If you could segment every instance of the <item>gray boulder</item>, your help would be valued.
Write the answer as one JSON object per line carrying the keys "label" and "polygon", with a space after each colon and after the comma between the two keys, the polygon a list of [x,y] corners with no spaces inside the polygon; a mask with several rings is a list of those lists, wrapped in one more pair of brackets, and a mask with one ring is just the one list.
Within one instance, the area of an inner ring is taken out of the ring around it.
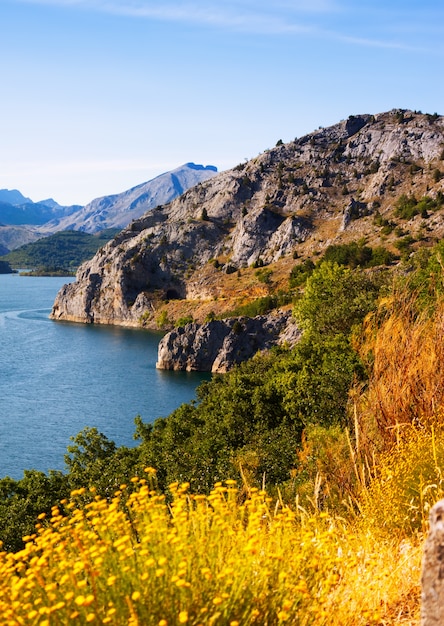
{"label": "gray boulder", "polygon": [[209,371],[215,373],[224,373],[228,371],[234,366],[254,356],[257,352],[269,349],[274,346],[286,344],[291,348],[299,339],[301,334],[292,317],[290,312],[282,312],[250,318],[245,317],[216,320],[203,324],[190,323],[183,327],[177,328],[165,335],[159,343],[156,368],[170,370],[201,371]]}

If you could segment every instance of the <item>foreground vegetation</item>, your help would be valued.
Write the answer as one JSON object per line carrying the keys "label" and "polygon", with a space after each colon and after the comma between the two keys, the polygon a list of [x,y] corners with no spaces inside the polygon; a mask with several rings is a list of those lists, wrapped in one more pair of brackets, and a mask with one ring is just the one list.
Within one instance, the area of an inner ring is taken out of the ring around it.
{"label": "foreground vegetation", "polygon": [[233,480],[217,484],[209,495],[187,495],[188,484],[170,485],[168,502],[153,486],[154,470],[147,468],[148,478],[134,478],[136,489],[127,497],[124,485],[110,501],[97,496],[85,506],[83,489],[73,492],[71,499],[54,508],[48,522],[42,516],[35,533],[27,538],[25,548],[16,554],[0,554],[0,624],[48,624],[90,623],[164,626],[178,624],[270,625],[275,624],[363,624],[396,623],[398,616],[409,612],[407,601],[418,594],[419,551],[415,542],[378,539],[362,531],[355,533],[344,522],[324,513],[309,515],[299,508],[273,502],[263,491],[252,489],[241,498]]}
{"label": "foreground vegetation", "polygon": [[331,260],[308,268],[303,291],[294,304],[294,313],[303,329],[303,339],[293,350],[281,349],[256,357],[228,374],[201,385],[197,399],[151,425],[136,419],[137,448],[120,448],[92,428],[76,436],[66,455],[67,473],[26,471],[23,480],[0,479],[0,536],[5,551],[0,557],[0,624],[66,624],[78,617],[79,623],[143,624],[280,624],[413,624],[418,622],[420,557],[429,508],[444,494],[443,275],[444,243],[406,260],[396,274],[380,267],[354,270]]}

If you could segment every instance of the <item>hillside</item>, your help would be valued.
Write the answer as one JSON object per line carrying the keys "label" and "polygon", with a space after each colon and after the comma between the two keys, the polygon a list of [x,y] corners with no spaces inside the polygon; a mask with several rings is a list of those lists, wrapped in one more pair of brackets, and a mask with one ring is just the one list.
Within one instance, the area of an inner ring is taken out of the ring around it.
{"label": "hillside", "polygon": [[58,271],[73,272],[83,262],[91,258],[101,246],[108,242],[110,238],[116,234],[116,229],[103,231],[95,235],[87,233],[74,231],[64,231],[25,245],[4,256],[2,260],[8,262],[13,268],[28,269],[36,268],[40,271],[44,270],[53,272]]}
{"label": "hillside", "polygon": [[62,217],[79,208],[80,207],[62,207],[56,204],[51,206],[41,203],[26,202],[22,204],[12,204],[0,201],[0,222],[4,225],[25,225],[40,226],[57,216]]}
{"label": "hillside", "polygon": [[37,203],[25,197],[17,190],[2,189],[0,193],[0,253],[4,254],[23,245],[35,241],[43,236],[42,226],[54,218],[62,218],[79,209],[79,205],[61,206],[51,198]]}
{"label": "hillside", "polygon": [[34,202],[16,190],[0,189],[0,254],[6,254],[10,251],[37,240],[45,236],[42,226],[52,219],[66,216],[80,208],[78,205],[68,206],[62,206],[50,198],[39,202]]}
{"label": "hillside", "polygon": [[[188,163],[122,193],[97,198],[84,207],[76,205],[70,206],[62,206],[52,199],[35,202],[25,197],[17,190],[0,189],[0,250],[3,254],[58,232],[69,230],[75,230],[93,233],[109,229],[120,230],[128,225],[131,221],[158,205],[169,202],[190,187],[215,175],[218,169],[213,166],[205,166]],[[60,266],[60,261],[54,258],[51,264]]]}
{"label": "hillside", "polygon": [[187,163],[177,168],[160,175],[149,181],[136,186],[122,193],[98,198],[64,219],[55,219],[46,225],[47,229],[70,230],[79,230],[92,233],[109,228],[116,228],[121,229],[127,226],[131,221],[140,217],[149,210],[159,205],[168,203],[188,189],[202,181],[212,178],[218,171],[214,166],[205,166]]}
{"label": "hillside", "polygon": [[62,289],[54,303],[52,318],[87,322],[156,327],[160,318],[171,321],[186,316],[202,321],[210,314],[223,315],[259,297],[288,288],[291,270],[305,260],[320,258],[329,246],[360,240],[372,248],[381,247],[399,257],[420,246],[431,245],[443,236],[444,121],[442,116],[402,110],[394,110],[382,114],[353,116],[329,128],[323,128],[287,144],[278,141],[276,146],[255,158],[194,187],[166,206],[161,206],[132,223],[79,269],[75,282]]}

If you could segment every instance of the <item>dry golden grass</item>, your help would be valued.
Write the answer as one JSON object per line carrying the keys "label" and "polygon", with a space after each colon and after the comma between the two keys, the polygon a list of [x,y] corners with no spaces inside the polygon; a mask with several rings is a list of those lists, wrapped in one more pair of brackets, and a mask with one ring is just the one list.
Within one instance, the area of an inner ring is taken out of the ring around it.
{"label": "dry golden grass", "polygon": [[380,302],[379,310],[367,319],[364,334],[356,347],[369,367],[370,379],[366,392],[360,395],[357,402],[360,426],[362,433],[374,438],[376,433],[388,446],[402,437],[402,430],[412,425],[423,426],[434,424],[444,404],[444,302],[438,302],[432,313],[428,310],[419,313],[415,311],[415,298],[406,296],[400,292]]}
{"label": "dry golden grass", "polygon": [[34,624],[45,626],[79,623],[152,626],[172,626],[178,624],[235,626],[246,625],[264,626],[285,623],[299,625],[326,625],[414,624],[418,615],[420,542],[383,538],[323,513],[310,516],[296,506],[275,505],[265,493],[252,489],[248,498],[240,504],[238,491],[233,481],[217,484],[209,496],[187,495],[187,485],[172,485],[172,502],[168,505],[146,480],[134,478],[139,488],[124,501],[125,486],[110,503],[97,496],[90,504],[80,505],[85,490],[73,491],[72,500],[54,508],[50,521],[42,520],[35,535],[27,538],[26,548],[15,554],[0,553],[0,624],[11,626]]}

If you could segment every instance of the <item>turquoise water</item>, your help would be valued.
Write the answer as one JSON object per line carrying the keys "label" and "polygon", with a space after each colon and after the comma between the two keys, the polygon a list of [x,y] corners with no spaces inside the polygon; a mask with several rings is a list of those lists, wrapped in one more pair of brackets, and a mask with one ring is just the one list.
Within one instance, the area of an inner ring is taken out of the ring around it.
{"label": "turquoise water", "polygon": [[132,329],[54,322],[48,318],[56,294],[67,278],[29,277],[15,275],[0,275],[0,477],[8,475],[17,479],[22,477],[24,469],[37,469],[45,472],[51,469],[64,469],[64,455],[72,437],[86,426],[95,427],[119,445],[134,446],[134,417],[139,414],[146,423],[170,413],[181,404],[194,399],[196,386],[209,375],[193,373],[158,371],[155,366],[160,335]]}

